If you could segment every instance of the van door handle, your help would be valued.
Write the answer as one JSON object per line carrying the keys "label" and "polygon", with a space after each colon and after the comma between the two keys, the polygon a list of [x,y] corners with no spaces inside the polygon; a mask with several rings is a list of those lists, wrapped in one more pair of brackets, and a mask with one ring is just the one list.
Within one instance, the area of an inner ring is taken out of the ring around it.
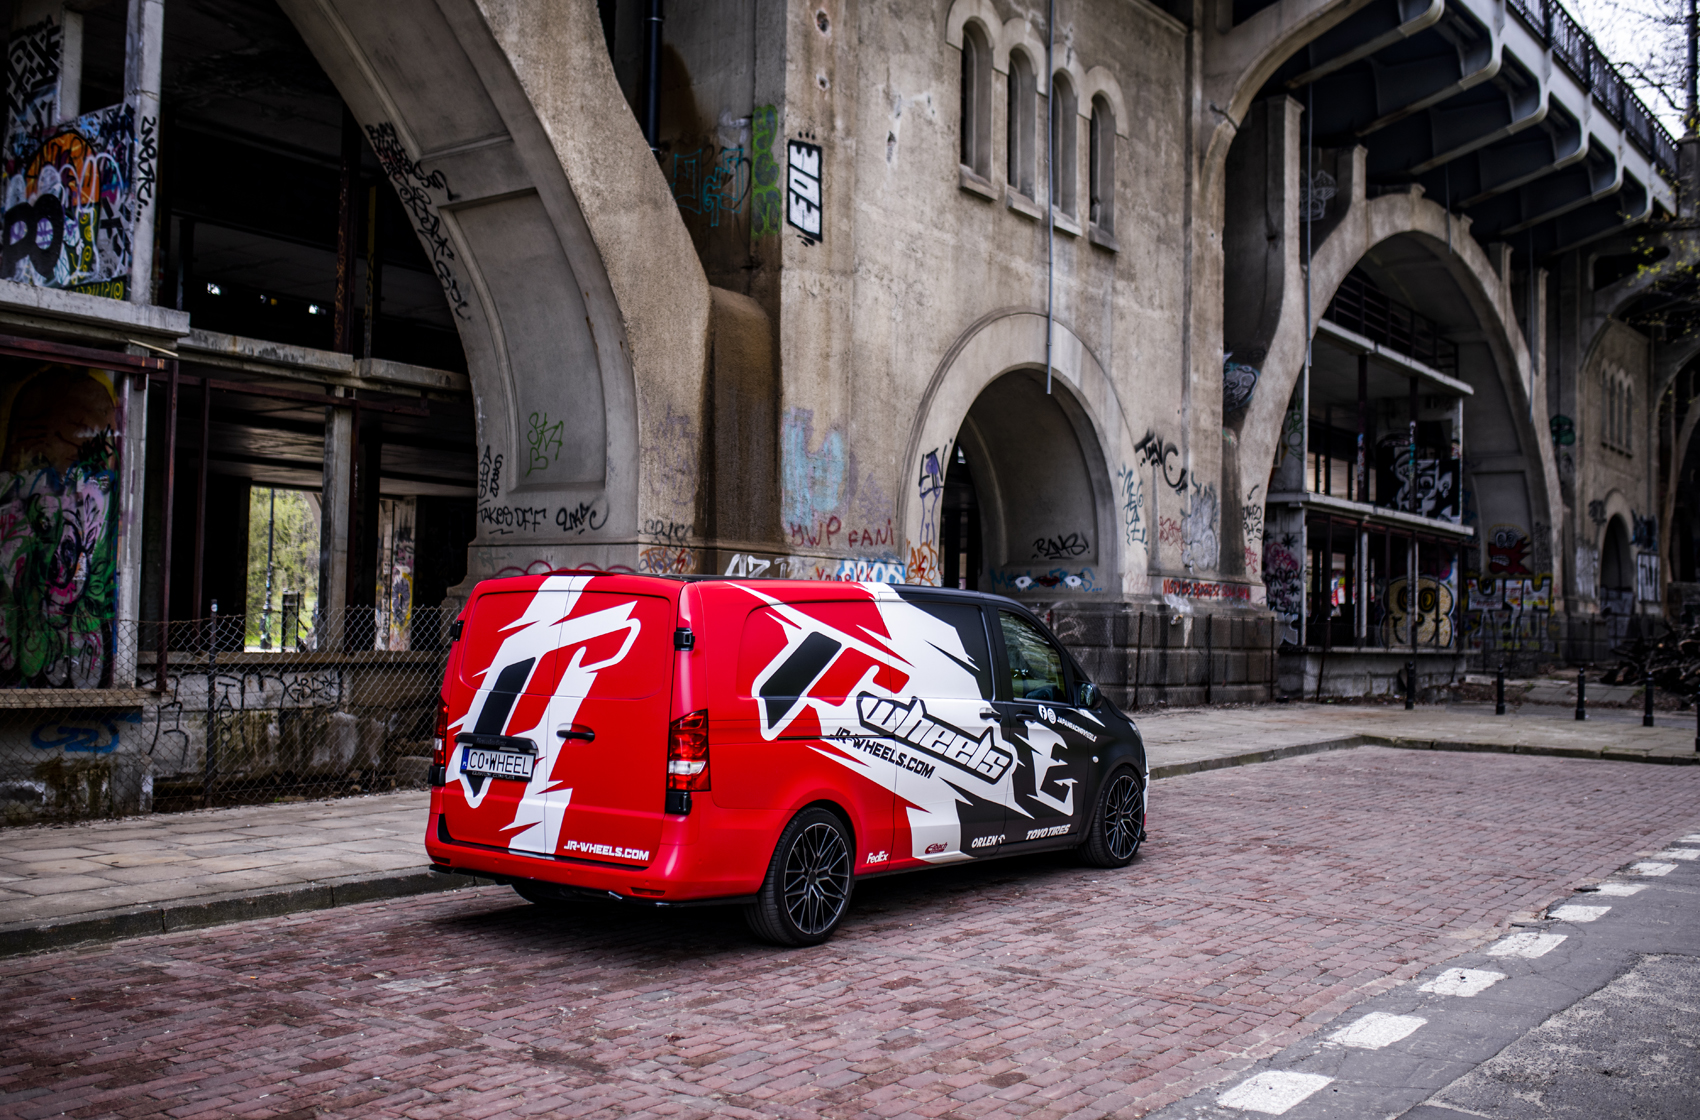
{"label": "van door handle", "polygon": [[978,713],[979,718],[989,720],[1001,721],[1002,718],[999,713],[991,709],[985,709]]}
{"label": "van door handle", "polygon": [[563,740],[578,740],[586,742],[593,742],[595,738],[594,730],[587,728],[582,728],[572,725],[561,725],[557,730],[558,737]]}

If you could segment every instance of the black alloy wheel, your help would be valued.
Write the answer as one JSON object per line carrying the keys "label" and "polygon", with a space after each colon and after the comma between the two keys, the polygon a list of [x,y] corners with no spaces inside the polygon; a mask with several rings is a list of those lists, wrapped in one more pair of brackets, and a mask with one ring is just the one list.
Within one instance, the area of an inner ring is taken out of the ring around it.
{"label": "black alloy wheel", "polygon": [[746,919],[753,932],[769,942],[788,946],[815,945],[828,939],[843,919],[851,895],[854,843],[841,819],[829,811],[817,808],[805,810],[790,822],[782,834],[756,902],[746,908]]}
{"label": "black alloy wheel", "polygon": [[1142,779],[1132,769],[1122,768],[1112,773],[1100,790],[1086,840],[1078,849],[1083,860],[1089,865],[1101,867],[1123,867],[1133,860],[1144,838],[1144,793]]}

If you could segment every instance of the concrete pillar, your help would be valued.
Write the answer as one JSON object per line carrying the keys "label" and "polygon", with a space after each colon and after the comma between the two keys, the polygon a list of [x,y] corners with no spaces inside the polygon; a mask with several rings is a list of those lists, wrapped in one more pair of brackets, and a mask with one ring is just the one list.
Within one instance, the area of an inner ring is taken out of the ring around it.
{"label": "concrete pillar", "polygon": [[148,382],[146,374],[115,375],[120,407],[119,456],[117,571],[116,633],[114,640],[112,686],[125,688],[135,687],[141,589],[143,580],[143,515],[145,506]]}
{"label": "concrete pillar", "polygon": [[129,303],[152,304],[159,138],[160,96],[163,28],[163,0],[129,0],[126,39],[125,100],[135,111],[135,144],[132,163],[131,268],[127,297]]}
{"label": "concrete pillar", "polygon": [[[21,116],[7,121],[8,134],[38,128],[78,115],[83,53],[83,14],[67,10],[63,0],[24,0],[16,9],[12,26],[14,51],[22,47],[20,32],[33,32],[29,37],[32,56],[26,66],[12,68],[8,80],[25,88],[8,90],[11,103],[24,106]],[[50,21],[52,30],[40,25]]]}
{"label": "concrete pillar", "polygon": [[354,467],[353,457],[354,421],[353,410],[345,407],[326,408],[325,440],[320,506],[321,516],[320,535],[319,594],[316,619],[317,649],[321,651],[340,651],[342,647],[348,588],[351,473]]}

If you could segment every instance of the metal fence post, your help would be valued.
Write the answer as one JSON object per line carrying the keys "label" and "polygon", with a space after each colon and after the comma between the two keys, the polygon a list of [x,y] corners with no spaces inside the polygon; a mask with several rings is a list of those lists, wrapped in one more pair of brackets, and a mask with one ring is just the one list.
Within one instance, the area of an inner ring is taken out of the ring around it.
{"label": "metal fence post", "polygon": [[208,665],[206,679],[207,697],[205,737],[206,741],[203,771],[203,807],[211,807],[214,787],[217,778],[216,663],[218,632],[218,604],[216,599],[211,601],[210,640],[207,649]]}

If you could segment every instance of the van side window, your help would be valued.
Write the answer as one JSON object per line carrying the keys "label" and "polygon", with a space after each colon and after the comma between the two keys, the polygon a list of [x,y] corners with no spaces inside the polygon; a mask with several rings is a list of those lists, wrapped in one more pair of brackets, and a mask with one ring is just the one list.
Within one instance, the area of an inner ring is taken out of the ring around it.
{"label": "van side window", "polygon": [[1026,620],[1012,613],[1000,611],[999,618],[1007,656],[1011,699],[1068,703],[1062,656],[1056,647]]}
{"label": "van side window", "polygon": [[[961,643],[961,651],[965,656],[978,688],[978,698],[988,700],[994,697],[992,668],[987,636],[982,611],[975,604],[921,601],[913,605],[954,629]],[[946,649],[943,652],[953,660],[958,660],[957,651]]]}

